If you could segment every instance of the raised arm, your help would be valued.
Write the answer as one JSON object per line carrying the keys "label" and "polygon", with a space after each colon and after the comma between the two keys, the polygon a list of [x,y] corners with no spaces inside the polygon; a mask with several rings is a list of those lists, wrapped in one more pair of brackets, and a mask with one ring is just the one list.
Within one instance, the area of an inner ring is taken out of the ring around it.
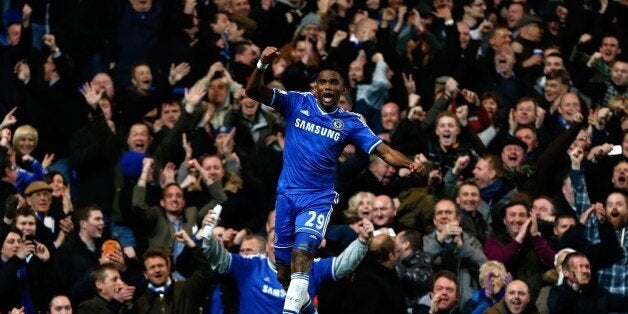
{"label": "raised arm", "polygon": [[359,227],[358,239],[354,240],[339,256],[334,259],[334,278],[339,279],[352,272],[353,272],[366,254],[368,250],[368,245],[373,235],[374,226],[368,219],[363,219]]}
{"label": "raised arm", "polygon": [[[220,243],[213,235],[208,239],[203,237],[202,247],[203,253],[205,257],[209,262],[211,269],[219,273],[219,274],[223,274],[227,272],[231,264],[231,255]],[[210,224],[216,223],[213,216],[215,212],[209,211],[204,218],[202,224],[202,228]]]}
{"label": "raised arm", "polygon": [[256,67],[249,80],[246,87],[246,95],[251,98],[264,104],[269,105],[272,100],[273,93],[272,90],[265,86],[264,79],[264,70],[267,68],[274,57],[279,55],[279,52],[277,48],[270,46],[265,48],[261,55]]}
{"label": "raised arm", "polygon": [[423,164],[419,162],[415,162],[411,160],[403,154],[384,143],[377,146],[374,152],[377,156],[383,159],[388,164],[397,168],[408,168],[412,172],[416,172],[420,174],[425,174],[425,168]]}

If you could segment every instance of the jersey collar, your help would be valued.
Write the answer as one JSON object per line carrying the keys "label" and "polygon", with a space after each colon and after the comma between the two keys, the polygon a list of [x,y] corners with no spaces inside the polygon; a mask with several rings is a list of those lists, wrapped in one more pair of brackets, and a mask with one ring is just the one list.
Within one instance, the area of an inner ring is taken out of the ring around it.
{"label": "jersey collar", "polygon": [[336,107],[331,112],[327,112],[323,109],[321,104],[320,104],[318,100],[317,99],[316,104],[317,108],[322,115],[334,114],[335,113],[339,110],[339,106],[337,104]]}

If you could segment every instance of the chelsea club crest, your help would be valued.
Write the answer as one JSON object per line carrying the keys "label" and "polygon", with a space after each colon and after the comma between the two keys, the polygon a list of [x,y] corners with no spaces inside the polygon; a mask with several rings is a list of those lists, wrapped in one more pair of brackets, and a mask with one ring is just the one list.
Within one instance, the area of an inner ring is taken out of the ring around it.
{"label": "chelsea club crest", "polygon": [[335,119],[332,121],[332,125],[335,130],[342,130],[344,126],[344,122],[340,119]]}

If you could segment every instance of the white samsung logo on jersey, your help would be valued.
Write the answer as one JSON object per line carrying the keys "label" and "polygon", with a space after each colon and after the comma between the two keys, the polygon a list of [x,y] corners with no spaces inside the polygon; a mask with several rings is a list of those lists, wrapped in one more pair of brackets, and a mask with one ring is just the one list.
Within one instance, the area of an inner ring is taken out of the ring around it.
{"label": "white samsung logo on jersey", "polygon": [[299,128],[312,133],[333,139],[334,141],[338,141],[340,137],[340,133],[336,131],[321,126],[298,118],[295,121],[295,127]]}
{"label": "white samsung logo on jersey", "polygon": [[276,297],[281,298],[285,298],[286,294],[286,292],[283,288],[277,289],[271,287],[265,284],[264,283],[262,290],[263,293],[266,294]]}

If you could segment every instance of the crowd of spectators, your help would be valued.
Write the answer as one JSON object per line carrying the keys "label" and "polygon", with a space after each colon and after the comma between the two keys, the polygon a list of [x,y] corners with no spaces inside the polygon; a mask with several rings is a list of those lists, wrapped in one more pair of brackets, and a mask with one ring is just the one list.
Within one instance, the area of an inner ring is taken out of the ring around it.
{"label": "crowd of spectators", "polygon": [[[264,47],[275,46],[282,52],[265,71],[265,82],[272,88],[309,92],[320,68],[338,68],[346,87],[339,106],[358,113],[381,140],[429,168],[425,177],[395,168],[349,144],[338,161],[336,189],[340,196],[312,271],[309,292],[314,301],[302,312],[306,313],[628,313],[628,45],[628,1],[588,0],[317,0],[29,0],[0,2],[0,194],[0,313],[280,313],[286,293],[277,279],[273,245],[275,189],[281,168],[285,123],[276,111],[247,97],[243,90]],[[200,237],[204,226],[217,224],[210,239]],[[213,216],[216,204],[223,207],[219,222]]]}

